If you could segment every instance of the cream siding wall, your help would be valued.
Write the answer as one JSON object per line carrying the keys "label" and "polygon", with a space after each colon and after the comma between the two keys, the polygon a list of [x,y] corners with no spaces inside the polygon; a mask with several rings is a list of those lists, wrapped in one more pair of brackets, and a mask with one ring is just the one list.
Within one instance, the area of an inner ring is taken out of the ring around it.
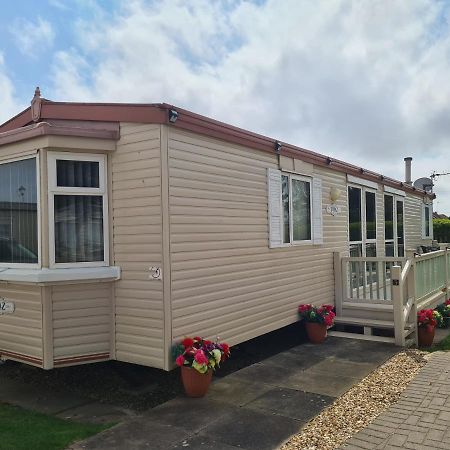
{"label": "cream siding wall", "polygon": [[53,354],[55,361],[64,358],[105,353],[110,354],[110,338],[112,319],[112,288],[111,283],[87,283],[71,285],[56,285],[51,287],[53,330]]}
{"label": "cream siding wall", "polygon": [[28,356],[42,360],[43,355],[42,350],[42,319],[41,296],[41,287],[34,285],[19,285],[4,283],[0,283],[0,297],[15,303],[15,309],[14,313],[0,315],[0,355],[6,351]]}
{"label": "cream siding wall", "polygon": [[112,209],[113,231],[113,252],[114,264],[121,267],[121,279],[115,283],[115,342],[116,356],[118,360],[147,365],[160,368],[164,367],[164,334],[163,289],[162,281],[149,279],[149,267],[162,267],[161,173],[160,154],[161,150],[160,139],[161,126],[155,125],[121,123],[121,137],[117,144],[117,149],[111,157],[112,167]]}
{"label": "cream siding wall", "polygon": [[[336,218],[324,212],[324,245],[314,246],[310,244],[278,249],[268,249],[267,191],[267,167],[277,168],[277,156],[170,129],[169,134],[169,188],[173,339],[187,335],[198,334],[213,337],[217,335],[234,344],[297,321],[297,304],[308,302],[333,303],[334,295],[333,250],[347,251],[347,219],[346,196],[342,195],[339,201],[342,211]],[[314,168],[314,176],[321,177],[323,184],[323,205],[329,204],[330,187],[335,186],[343,191],[347,188],[345,175],[328,169]]]}
{"label": "cream siding wall", "polygon": [[377,233],[377,256],[381,257],[385,255],[385,233],[384,210],[384,193],[379,184],[376,193],[376,211],[377,227],[376,225]]}
{"label": "cream siding wall", "polygon": [[407,194],[404,205],[405,213],[405,223],[406,245],[406,249],[416,250],[418,245],[431,245],[431,239],[422,240],[422,219],[423,209],[422,211],[423,201],[421,197],[414,196]]}

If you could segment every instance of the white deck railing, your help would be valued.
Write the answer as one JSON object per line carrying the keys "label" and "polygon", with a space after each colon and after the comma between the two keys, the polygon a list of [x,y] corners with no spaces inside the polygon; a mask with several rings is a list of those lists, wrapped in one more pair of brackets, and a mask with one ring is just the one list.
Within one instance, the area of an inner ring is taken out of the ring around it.
{"label": "white deck railing", "polygon": [[417,310],[429,307],[433,307],[444,301],[449,290],[450,270],[450,251],[446,249],[420,255],[413,255],[409,258],[375,257],[350,257],[335,253],[336,305],[337,314],[341,316],[346,303],[356,303],[376,305],[392,305],[396,344],[404,346],[407,338],[412,335],[417,339],[416,326]]}

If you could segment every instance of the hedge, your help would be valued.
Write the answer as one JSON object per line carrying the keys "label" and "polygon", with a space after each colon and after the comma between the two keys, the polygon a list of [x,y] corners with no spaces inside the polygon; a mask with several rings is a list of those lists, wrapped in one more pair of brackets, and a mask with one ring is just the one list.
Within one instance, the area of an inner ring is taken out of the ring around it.
{"label": "hedge", "polygon": [[433,219],[433,227],[434,239],[441,243],[449,243],[450,241],[450,219]]}

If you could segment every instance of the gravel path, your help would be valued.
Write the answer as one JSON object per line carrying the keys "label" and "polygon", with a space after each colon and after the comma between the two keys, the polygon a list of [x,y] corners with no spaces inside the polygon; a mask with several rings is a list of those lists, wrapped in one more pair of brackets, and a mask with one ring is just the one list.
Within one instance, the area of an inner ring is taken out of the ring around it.
{"label": "gravel path", "polygon": [[360,430],[366,426],[393,403],[399,399],[400,395],[414,377],[421,367],[426,364],[426,353],[415,350],[407,350],[395,355],[378,369],[369,375],[343,395],[306,425],[299,434],[294,436],[282,446],[280,450],[332,450],[338,447]]}

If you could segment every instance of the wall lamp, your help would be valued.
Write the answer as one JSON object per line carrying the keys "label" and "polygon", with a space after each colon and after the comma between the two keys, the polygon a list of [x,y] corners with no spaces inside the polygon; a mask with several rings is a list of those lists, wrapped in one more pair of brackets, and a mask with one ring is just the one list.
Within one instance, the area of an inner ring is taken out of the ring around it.
{"label": "wall lamp", "polygon": [[178,112],[176,110],[172,109],[171,108],[168,112],[169,116],[169,122],[174,123],[177,121],[178,117]]}
{"label": "wall lamp", "polygon": [[330,198],[333,203],[334,203],[340,198],[341,192],[338,188],[334,187],[333,186],[330,190]]}
{"label": "wall lamp", "polygon": [[276,141],[275,144],[275,150],[277,154],[280,154],[282,148],[282,144],[278,141]]}

